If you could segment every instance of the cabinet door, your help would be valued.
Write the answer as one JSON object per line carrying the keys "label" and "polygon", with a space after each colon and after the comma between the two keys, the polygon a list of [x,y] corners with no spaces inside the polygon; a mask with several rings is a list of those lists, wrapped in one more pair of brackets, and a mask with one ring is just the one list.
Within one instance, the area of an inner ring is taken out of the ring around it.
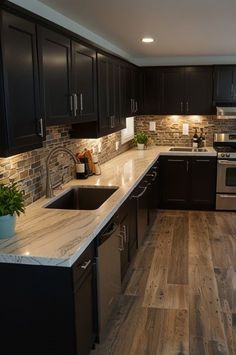
{"label": "cabinet door", "polygon": [[73,87],[72,92],[77,95],[77,103],[76,122],[97,121],[97,98],[96,75],[96,52],[90,48],[84,46],[76,42],[72,42],[72,85]]}
{"label": "cabinet door", "polygon": [[214,101],[217,102],[232,102],[233,94],[234,90],[233,83],[233,67],[231,66],[218,66],[220,67],[215,67],[214,76]]}
{"label": "cabinet door", "polygon": [[114,130],[120,129],[120,124],[121,124],[120,120],[121,114],[120,99],[121,101],[120,94],[121,96],[120,85],[120,66],[119,62],[114,61],[113,64],[113,81],[112,85],[114,86],[114,94],[113,98],[114,104],[113,119],[111,123],[112,127],[110,127]]}
{"label": "cabinet door", "polygon": [[163,97],[162,114],[168,114],[173,115],[184,114],[184,68],[170,68],[163,71]]}
{"label": "cabinet door", "polygon": [[39,48],[41,61],[40,66],[42,94],[44,113],[45,118],[48,125],[61,124],[71,122],[72,114],[71,88],[70,85],[71,70],[70,39],[53,31],[40,27],[39,30]]}
{"label": "cabinet door", "polygon": [[175,157],[169,156],[161,158],[161,173],[162,195],[162,207],[171,208],[187,208],[189,199],[189,162],[187,158],[181,156]]}
{"label": "cabinet door", "polygon": [[216,158],[204,157],[198,157],[192,158],[191,167],[191,178],[190,191],[191,205],[193,209],[197,208],[202,209],[214,209],[215,204],[216,184]]}
{"label": "cabinet door", "polygon": [[98,76],[98,93],[99,115],[99,130],[101,135],[104,134],[108,134],[109,130],[109,79],[108,62],[107,57],[101,54],[97,54]]}
{"label": "cabinet door", "polygon": [[185,107],[184,106],[185,113],[191,115],[212,114],[212,83],[213,79],[212,72],[212,67],[190,67],[185,69],[185,99],[184,103]]}
{"label": "cabinet door", "polygon": [[14,154],[40,147],[42,146],[42,139],[43,133],[40,129],[40,114],[39,97],[38,74],[38,66],[36,44],[36,29],[34,24],[14,15],[2,11],[2,31],[1,35],[2,41],[3,82],[4,88],[5,110],[6,124],[4,128],[6,141],[6,154]]}
{"label": "cabinet door", "polygon": [[96,265],[94,261],[94,247],[93,242],[83,253],[76,262],[73,266],[74,297],[75,307],[75,332],[77,348],[77,355],[85,355],[89,354],[95,339],[96,328],[95,325],[95,304],[96,290],[95,281],[96,269]]}
{"label": "cabinet door", "polygon": [[121,129],[124,128],[126,128],[126,65],[122,63],[120,63],[120,69],[119,73],[120,77],[119,82],[120,80],[120,123]]}
{"label": "cabinet door", "polygon": [[162,91],[162,72],[160,69],[156,68],[145,68],[143,72],[143,111],[144,114],[157,114],[157,115],[161,113]]}
{"label": "cabinet door", "polygon": [[122,251],[121,252],[121,281],[122,281],[125,275],[129,265],[129,217],[127,214],[124,219],[121,221],[120,228],[120,234],[123,238],[123,245],[124,247]]}

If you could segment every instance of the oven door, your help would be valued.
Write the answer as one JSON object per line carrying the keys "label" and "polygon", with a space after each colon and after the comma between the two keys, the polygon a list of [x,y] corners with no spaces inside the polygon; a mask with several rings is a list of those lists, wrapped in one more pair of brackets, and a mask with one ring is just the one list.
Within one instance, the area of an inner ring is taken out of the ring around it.
{"label": "oven door", "polygon": [[233,161],[229,160],[218,160],[217,163],[217,193],[227,193],[236,194],[236,160]]}

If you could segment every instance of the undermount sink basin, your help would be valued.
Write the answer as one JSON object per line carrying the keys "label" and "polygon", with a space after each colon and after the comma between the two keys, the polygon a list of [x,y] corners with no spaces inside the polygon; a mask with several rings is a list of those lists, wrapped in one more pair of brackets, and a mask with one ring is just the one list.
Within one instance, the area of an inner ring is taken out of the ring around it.
{"label": "undermount sink basin", "polygon": [[94,210],[99,208],[119,187],[113,186],[105,186],[107,187],[97,186],[90,187],[84,186],[75,186],[64,192],[55,198],[50,202],[43,206],[45,208],[59,209],[82,210]]}
{"label": "undermount sink basin", "polygon": [[205,148],[199,148],[183,147],[173,147],[169,149],[169,151],[184,152],[207,152],[207,149]]}

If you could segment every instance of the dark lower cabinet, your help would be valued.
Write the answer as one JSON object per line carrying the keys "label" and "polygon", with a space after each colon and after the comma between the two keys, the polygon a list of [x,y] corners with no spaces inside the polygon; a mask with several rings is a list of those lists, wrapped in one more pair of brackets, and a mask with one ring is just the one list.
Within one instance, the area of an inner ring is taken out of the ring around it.
{"label": "dark lower cabinet", "polygon": [[200,157],[167,156],[161,158],[161,208],[186,209],[204,209],[209,210],[214,209],[215,204],[216,182],[216,157]]}
{"label": "dark lower cabinet", "polygon": [[136,221],[137,223],[136,216],[136,201],[130,196],[123,204],[120,208],[118,213],[120,222],[120,235],[122,238],[123,242],[121,243],[123,247],[120,253],[121,259],[121,280],[123,280],[125,276],[131,261],[135,255],[137,250],[137,232]]}
{"label": "dark lower cabinet", "polygon": [[203,208],[210,209],[215,209],[216,185],[216,158],[211,158],[197,157],[192,159],[191,166],[191,179],[190,188],[191,204],[192,208],[198,208],[205,209]]}
{"label": "dark lower cabinet", "polygon": [[88,355],[95,340],[96,322],[95,310],[96,306],[95,277],[94,244],[92,243],[71,268],[50,266],[11,264],[0,264],[1,289],[1,301],[4,305],[0,311],[1,323],[0,327],[1,337],[1,355],[11,355],[15,354],[36,355]]}
{"label": "dark lower cabinet", "polygon": [[0,60],[2,73],[0,86],[1,90],[1,101],[0,106],[1,110],[0,127],[0,156],[7,156],[41,147],[43,138],[43,122],[41,118],[39,88],[38,67],[36,34],[36,26],[34,23],[6,12],[1,11],[1,58]]}
{"label": "dark lower cabinet", "polygon": [[188,189],[189,171],[189,162],[187,158],[180,156],[177,157],[171,156],[167,157],[161,157],[161,176],[162,196],[161,203],[162,207],[177,208],[186,208],[188,204],[188,199],[189,193]]}
{"label": "dark lower cabinet", "polygon": [[149,227],[151,227],[157,215],[157,212],[160,207],[161,191],[161,187],[160,183],[161,181],[160,176],[159,161],[158,161],[154,163],[152,167],[146,175],[149,184],[148,189],[148,221]]}

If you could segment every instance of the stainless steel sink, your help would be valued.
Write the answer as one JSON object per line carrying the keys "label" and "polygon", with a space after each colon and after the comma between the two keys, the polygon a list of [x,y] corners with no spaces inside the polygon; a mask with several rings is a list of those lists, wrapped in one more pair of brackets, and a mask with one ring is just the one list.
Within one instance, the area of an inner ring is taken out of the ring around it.
{"label": "stainless steel sink", "polygon": [[206,152],[209,151],[205,148],[199,148],[183,147],[173,147],[169,149],[169,151],[184,152]]}
{"label": "stainless steel sink", "polygon": [[55,198],[50,202],[43,206],[45,208],[59,209],[82,210],[94,210],[99,208],[118,188],[117,186],[104,186],[106,187],[100,186],[74,186],[64,192]]}

